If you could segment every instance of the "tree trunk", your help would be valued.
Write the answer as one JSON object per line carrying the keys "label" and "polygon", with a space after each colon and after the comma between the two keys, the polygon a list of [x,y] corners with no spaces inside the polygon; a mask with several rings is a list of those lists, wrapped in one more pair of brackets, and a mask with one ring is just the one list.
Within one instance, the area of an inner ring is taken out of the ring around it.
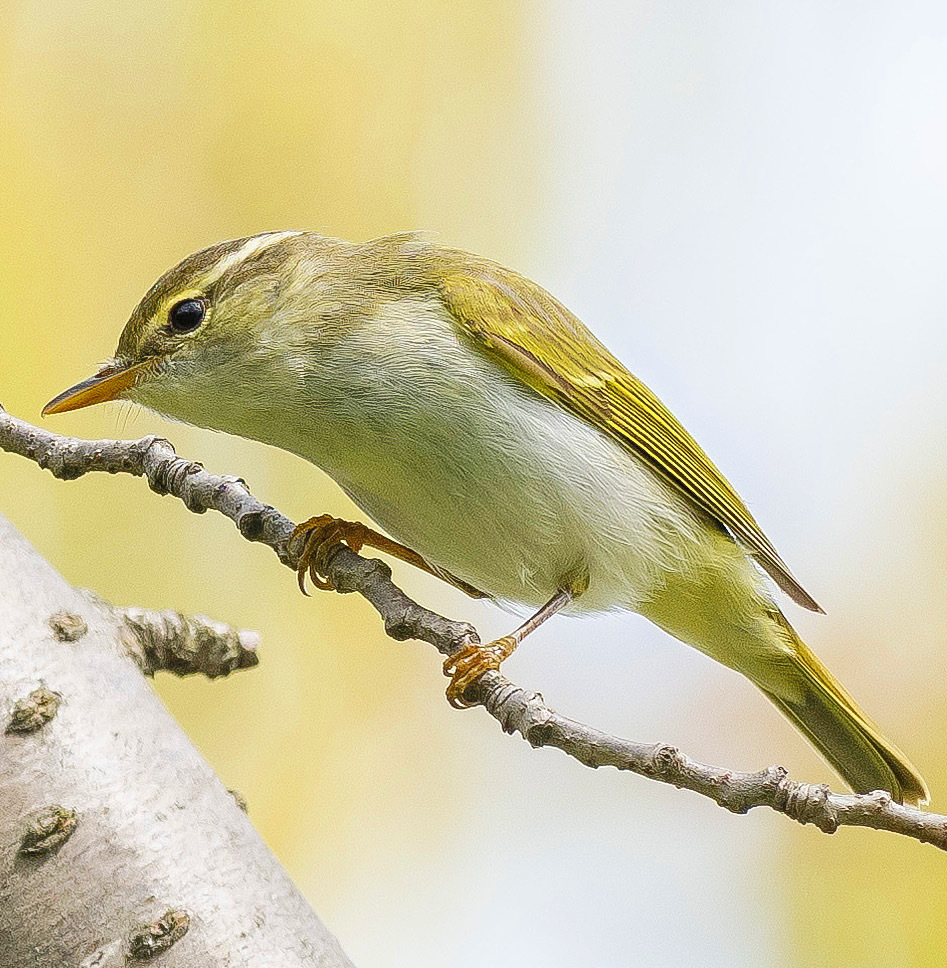
{"label": "tree trunk", "polygon": [[3,518],[0,517],[0,717],[0,843],[0,964],[5,968],[116,968],[155,957],[162,968],[295,968],[303,965],[342,968],[351,964],[268,850],[237,803],[166,712],[128,652],[128,627],[112,609],[69,586]]}

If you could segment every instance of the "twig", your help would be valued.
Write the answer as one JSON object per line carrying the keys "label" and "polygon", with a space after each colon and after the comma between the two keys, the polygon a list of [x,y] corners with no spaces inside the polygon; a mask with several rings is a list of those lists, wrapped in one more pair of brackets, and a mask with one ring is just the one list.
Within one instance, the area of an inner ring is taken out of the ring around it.
{"label": "twig", "polygon": [[[842,826],[864,826],[898,833],[947,851],[947,817],[897,804],[883,791],[862,795],[833,793],[824,785],[801,784],[790,779],[785,769],[776,766],[754,773],[733,772],[697,763],[669,745],[633,743],[568,719],[549,708],[539,694],[527,692],[497,672],[488,672],[470,687],[466,698],[480,702],[508,733],[520,733],[533,747],[554,746],[589,767],[610,766],[699,793],[736,814],[762,805],[831,834]],[[288,518],[254,498],[241,478],[212,475],[199,464],[178,457],[168,441],[153,436],[137,441],[85,441],[53,434],[14,418],[0,408],[0,448],[29,458],[62,479],[72,479],[94,470],[145,476],[154,491],[179,497],[192,512],[215,510],[232,519],[245,539],[267,543],[286,566],[295,567],[297,555],[287,544],[295,526]],[[391,582],[391,571],[381,560],[365,559],[342,544],[327,557],[326,575],[340,593],[358,592],[380,613],[388,635],[397,640],[412,638],[427,642],[447,657],[467,644],[480,640],[471,625],[447,619],[415,603]]]}
{"label": "twig", "polygon": [[114,609],[130,634],[125,639],[127,649],[146,676],[151,676],[158,671],[169,671],[181,677],[199,673],[211,679],[228,675],[235,670],[255,667],[259,661],[256,650],[259,643],[259,634],[250,630],[238,630],[202,615],[187,616],[175,611],[156,611],[135,607]]}

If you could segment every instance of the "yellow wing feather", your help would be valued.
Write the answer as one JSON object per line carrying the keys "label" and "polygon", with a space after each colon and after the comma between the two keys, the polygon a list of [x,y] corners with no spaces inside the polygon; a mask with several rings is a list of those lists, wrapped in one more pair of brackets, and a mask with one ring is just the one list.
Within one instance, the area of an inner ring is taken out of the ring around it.
{"label": "yellow wing feather", "polygon": [[468,256],[464,265],[442,265],[436,281],[442,300],[461,328],[528,385],[563,407],[584,418],[641,459],[744,546],[786,594],[802,606],[818,612],[821,608],[794,578],[737,493],[685,429],[649,389],[633,375],[568,310],[537,284],[497,265],[480,260],[471,265]]}

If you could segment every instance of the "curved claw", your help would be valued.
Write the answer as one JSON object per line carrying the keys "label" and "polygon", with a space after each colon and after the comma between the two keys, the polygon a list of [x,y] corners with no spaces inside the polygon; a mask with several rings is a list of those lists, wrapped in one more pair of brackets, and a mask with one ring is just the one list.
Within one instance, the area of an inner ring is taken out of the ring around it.
{"label": "curved claw", "polygon": [[465,700],[464,694],[469,686],[487,672],[499,670],[501,664],[516,648],[518,641],[512,636],[506,636],[486,644],[468,645],[444,661],[443,666],[444,675],[452,677],[446,691],[446,696],[450,705],[457,709],[470,708],[478,703]]}
{"label": "curved claw", "polygon": [[323,583],[321,579],[317,580],[316,566],[321,546],[325,541],[327,528],[336,520],[327,514],[311,518],[295,527],[287,543],[290,548],[300,540],[304,541],[303,547],[300,553],[297,565],[297,582],[302,593],[308,596],[305,584],[307,573],[311,577],[315,586],[321,588]]}
{"label": "curved claw", "polygon": [[302,539],[304,544],[297,563],[297,581],[302,593],[308,595],[305,585],[307,573],[315,588],[330,591],[335,587],[325,574],[326,565],[330,551],[343,541],[356,553],[363,547],[368,529],[359,523],[346,521],[324,514],[297,525],[289,539],[290,546]]}

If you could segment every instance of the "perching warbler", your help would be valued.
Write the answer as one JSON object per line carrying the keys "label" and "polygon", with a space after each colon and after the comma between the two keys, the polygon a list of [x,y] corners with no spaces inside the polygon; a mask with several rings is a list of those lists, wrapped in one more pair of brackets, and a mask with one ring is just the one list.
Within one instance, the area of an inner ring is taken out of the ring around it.
{"label": "perching warbler", "polygon": [[490,261],[404,234],[356,244],[303,232],[283,231],[225,242],[191,255],[159,279],[126,323],[113,362],[49,403],[43,413],[57,413],[108,400],[129,399],[172,418],[266,442],[300,455],[325,470],[396,542],[364,527],[322,516],[297,529],[305,539],[301,570],[325,588],[319,564],[338,541],[379,546],[468,590],[534,610],[533,617],[508,637],[465,651],[446,664],[451,702],[463,706],[465,689],[487,669],[496,668],[525,635],[557,611],[634,610],[678,638],[748,677],[805,734],[855,791],[887,790],[899,801],[924,802],[929,797],[924,781],[902,753],[887,741],[797,635],[776,605],[769,580],[806,609],[821,610],[786,567],[734,489],[662,403],[590,334],[581,322],[539,285]]}

